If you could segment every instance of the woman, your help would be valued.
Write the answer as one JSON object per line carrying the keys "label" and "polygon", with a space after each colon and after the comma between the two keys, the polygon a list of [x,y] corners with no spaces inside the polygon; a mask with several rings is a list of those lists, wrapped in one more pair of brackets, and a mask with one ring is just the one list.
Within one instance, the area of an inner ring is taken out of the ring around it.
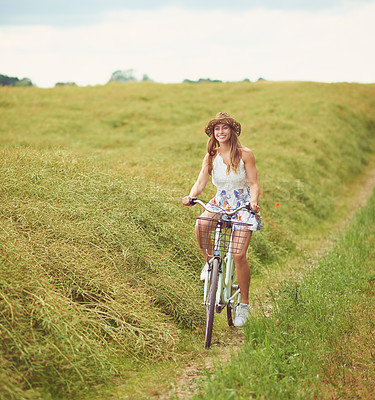
{"label": "woman", "polygon": [[[211,212],[205,211],[201,216],[211,218],[217,212],[224,208],[230,212],[246,203],[250,203],[252,210],[259,215],[250,214],[247,210],[242,210],[235,214],[233,219],[247,225],[247,235],[244,247],[239,254],[233,254],[238,282],[241,294],[241,303],[236,309],[234,326],[243,326],[249,316],[249,301],[250,269],[247,259],[247,251],[253,231],[260,230],[260,221],[258,200],[259,190],[255,160],[252,152],[247,148],[240,145],[238,138],[241,132],[241,125],[227,113],[220,112],[208,124],[205,131],[209,138],[207,146],[207,153],[203,160],[202,168],[199,175],[188,196],[183,197],[182,201],[185,206],[190,206],[191,197],[197,197],[205,188],[211,174],[213,183],[217,188],[217,194],[207,205]],[[199,241],[198,225],[195,227],[196,235]],[[207,258],[206,250],[202,249],[203,256]],[[208,268],[207,262],[202,272]]]}

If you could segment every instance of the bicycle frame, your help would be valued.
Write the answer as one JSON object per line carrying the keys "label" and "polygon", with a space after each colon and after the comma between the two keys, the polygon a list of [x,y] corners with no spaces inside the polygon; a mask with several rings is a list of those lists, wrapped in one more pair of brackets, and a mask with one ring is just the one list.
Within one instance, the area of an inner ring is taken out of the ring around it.
{"label": "bicycle frame", "polygon": [[[231,232],[231,236],[229,240],[228,249],[224,258],[219,250],[220,244],[220,224],[226,222],[222,220],[218,220],[218,222],[215,231],[214,252],[213,257],[219,259],[219,270],[218,285],[216,295],[216,300],[215,304],[216,308],[219,312],[240,293],[240,289],[238,287],[233,287],[234,262],[232,255],[232,245],[233,231]],[[204,288],[204,297],[203,301],[206,305],[209,283],[209,269],[206,273]],[[232,293],[232,289],[236,289],[233,295]]]}

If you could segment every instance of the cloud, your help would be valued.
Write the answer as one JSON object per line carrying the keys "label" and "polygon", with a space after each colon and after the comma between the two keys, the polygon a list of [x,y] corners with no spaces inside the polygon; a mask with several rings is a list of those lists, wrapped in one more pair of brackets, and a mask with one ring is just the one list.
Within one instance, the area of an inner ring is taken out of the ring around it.
{"label": "cloud", "polygon": [[118,69],[135,69],[139,74],[146,73],[153,79],[160,82],[180,82],[186,78],[193,79],[206,78],[228,80],[256,79],[260,76],[273,80],[355,81],[360,82],[375,82],[373,67],[375,59],[372,50],[375,44],[375,28],[373,22],[375,11],[375,2],[354,8],[345,9],[340,13],[315,13],[307,12],[257,9],[243,12],[219,10],[207,10],[199,12],[173,7],[157,10],[129,10],[106,13],[102,22],[91,25],[71,27],[33,26],[8,26],[0,28],[0,52],[2,59],[2,73],[14,76],[31,78],[37,85],[44,87],[52,86],[58,81],[74,81],[80,85],[107,83],[112,72]]}
{"label": "cloud", "polygon": [[199,12],[203,10],[208,11],[217,9],[230,11],[243,12],[261,7],[270,10],[288,10],[316,12],[355,6],[373,1],[371,0],[284,0],[232,0],[228,3],[228,0],[150,0],[78,0],[0,0],[0,25],[36,25],[47,24],[55,26],[76,26],[96,23],[100,21],[103,13],[124,9],[129,10],[158,10],[168,7],[174,6]]}

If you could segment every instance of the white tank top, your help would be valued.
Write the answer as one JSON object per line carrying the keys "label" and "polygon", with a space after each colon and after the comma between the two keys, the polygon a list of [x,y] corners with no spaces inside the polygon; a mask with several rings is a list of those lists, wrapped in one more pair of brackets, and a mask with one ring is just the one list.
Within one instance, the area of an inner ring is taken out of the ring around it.
{"label": "white tank top", "polygon": [[240,160],[239,169],[237,175],[231,168],[228,175],[227,172],[227,166],[224,162],[220,154],[218,153],[213,162],[212,183],[217,187],[218,191],[225,190],[245,189],[249,187],[245,168],[244,163],[242,159]]}

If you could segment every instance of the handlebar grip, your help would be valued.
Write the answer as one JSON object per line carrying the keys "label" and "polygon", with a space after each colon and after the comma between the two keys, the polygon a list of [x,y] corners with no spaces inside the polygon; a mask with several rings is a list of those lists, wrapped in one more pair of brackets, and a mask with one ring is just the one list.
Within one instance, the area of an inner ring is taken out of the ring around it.
{"label": "handlebar grip", "polygon": [[246,205],[246,209],[251,213],[255,215],[256,215],[256,214],[252,208],[250,204],[251,203],[247,203]]}
{"label": "handlebar grip", "polygon": [[191,205],[195,205],[196,203],[197,197],[194,197],[190,199],[190,203]]}

